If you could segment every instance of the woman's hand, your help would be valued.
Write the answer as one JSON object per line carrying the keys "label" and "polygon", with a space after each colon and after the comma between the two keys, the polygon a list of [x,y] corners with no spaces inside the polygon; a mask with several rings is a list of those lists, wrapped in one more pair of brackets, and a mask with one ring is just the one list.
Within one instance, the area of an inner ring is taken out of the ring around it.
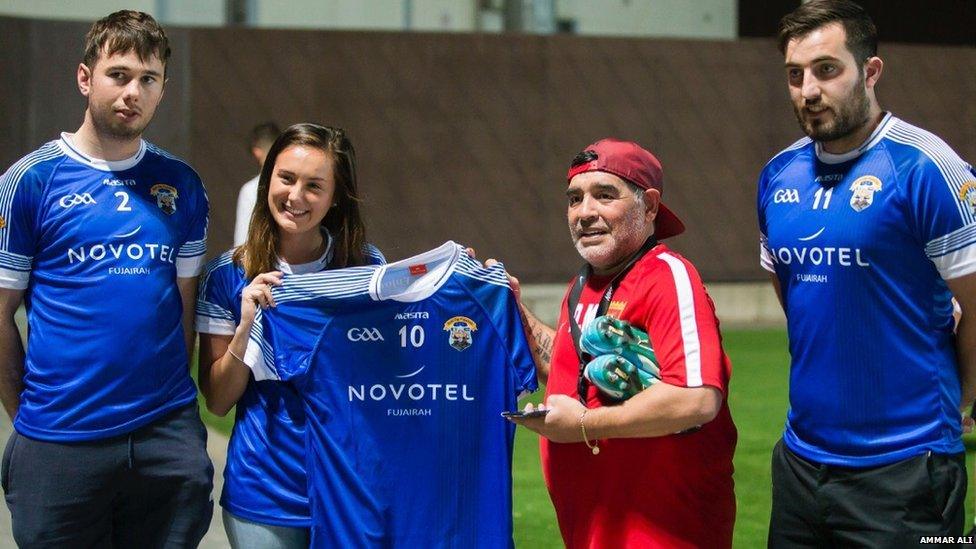
{"label": "woman's hand", "polygon": [[255,317],[258,307],[265,308],[274,307],[275,303],[271,291],[273,287],[281,284],[283,273],[279,271],[274,271],[258,274],[241,292],[241,321],[238,328],[243,327],[249,331]]}

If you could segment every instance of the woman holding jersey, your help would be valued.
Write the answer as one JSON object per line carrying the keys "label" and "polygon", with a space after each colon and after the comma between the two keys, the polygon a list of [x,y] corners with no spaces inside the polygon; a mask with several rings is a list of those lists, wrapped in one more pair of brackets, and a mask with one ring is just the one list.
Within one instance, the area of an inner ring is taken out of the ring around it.
{"label": "woman holding jersey", "polygon": [[[286,275],[385,262],[378,250],[365,242],[365,226],[360,212],[353,145],[341,129],[310,124],[297,124],[286,129],[269,150],[258,183],[258,198],[244,244],[221,255],[209,264],[202,280],[196,311],[200,345],[200,386],[209,410],[223,416],[236,404],[236,421],[229,445],[221,503],[225,528],[233,548],[287,548],[308,546],[310,522],[304,458],[304,413],[300,397],[286,384],[275,381],[255,381],[243,359],[249,334],[258,307],[274,306],[271,290]],[[314,326],[295,329],[314,330]]]}

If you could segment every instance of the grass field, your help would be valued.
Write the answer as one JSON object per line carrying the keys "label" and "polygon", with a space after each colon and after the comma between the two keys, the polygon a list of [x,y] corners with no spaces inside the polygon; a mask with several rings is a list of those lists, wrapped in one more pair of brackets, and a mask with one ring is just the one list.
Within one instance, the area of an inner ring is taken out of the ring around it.
{"label": "grass field", "polygon": [[[739,436],[735,459],[735,484],[738,512],[733,545],[738,548],[764,547],[770,507],[770,486],[769,461],[771,449],[780,436],[787,407],[787,380],[789,360],[785,332],[781,330],[726,330],[725,347],[733,362],[733,373],[730,390],[730,406]],[[520,429],[517,435],[513,469],[515,537],[516,546],[538,549],[562,546],[551,505],[542,480],[536,435]],[[976,441],[967,437],[967,466],[970,472],[970,486],[967,501],[967,524],[972,524],[974,493],[972,483],[973,457]],[[232,422],[230,413],[227,418],[205,417],[218,430],[229,432]]]}

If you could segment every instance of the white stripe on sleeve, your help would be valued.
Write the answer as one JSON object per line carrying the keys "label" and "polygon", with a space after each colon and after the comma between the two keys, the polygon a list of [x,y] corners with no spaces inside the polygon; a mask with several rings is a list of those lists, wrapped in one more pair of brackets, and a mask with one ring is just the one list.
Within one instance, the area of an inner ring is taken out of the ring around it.
{"label": "white stripe on sleeve", "polygon": [[692,388],[702,386],[701,360],[701,349],[695,313],[694,297],[687,269],[681,260],[667,253],[663,253],[658,256],[668,264],[672,273],[677,293],[677,299],[685,361],[687,385]]}
{"label": "white stripe on sleeve", "polygon": [[772,273],[775,273],[775,257],[772,251],[769,247],[768,240],[764,234],[760,234],[760,263],[763,269]]}

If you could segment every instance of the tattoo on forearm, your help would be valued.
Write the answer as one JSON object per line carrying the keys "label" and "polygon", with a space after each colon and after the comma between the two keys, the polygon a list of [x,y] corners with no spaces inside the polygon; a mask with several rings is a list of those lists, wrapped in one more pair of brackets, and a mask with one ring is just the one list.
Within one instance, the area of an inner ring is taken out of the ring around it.
{"label": "tattoo on forearm", "polygon": [[545,363],[550,363],[553,344],[553,339],[547,328],[539,322],[534,322],[532,333],[535,344],[533,351],[539,359]]}

